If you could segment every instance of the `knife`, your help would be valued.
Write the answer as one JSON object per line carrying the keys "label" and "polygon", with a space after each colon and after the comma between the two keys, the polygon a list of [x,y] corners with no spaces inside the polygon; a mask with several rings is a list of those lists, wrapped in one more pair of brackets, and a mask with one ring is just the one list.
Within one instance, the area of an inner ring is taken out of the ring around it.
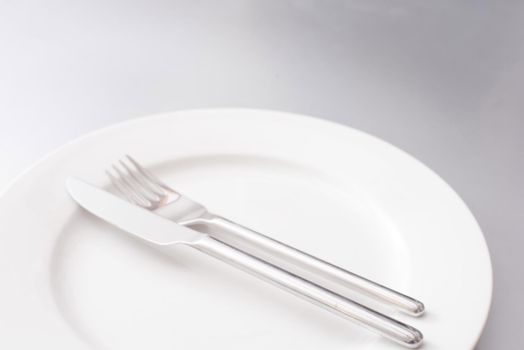
{"label": "knife", "polygon": [[180,244],[189,246],[264,280],[329,311],[352,321],[374,332],[409,348],[415,348],[421,345],[423,338],[422,333],[414,328],[306,280],[212,238],[208,235],[180,225],[142,208],[129,203],[107,192],[76,178],[67,178],[66,186],[71,197],[81,206],[93,214],[137,238],[168,253],[173,246]]}

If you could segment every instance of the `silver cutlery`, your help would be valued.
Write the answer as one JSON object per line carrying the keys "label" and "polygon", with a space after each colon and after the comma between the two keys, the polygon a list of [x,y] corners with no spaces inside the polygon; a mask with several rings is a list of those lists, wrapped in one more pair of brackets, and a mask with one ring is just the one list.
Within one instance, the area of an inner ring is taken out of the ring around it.
{"label": "silver cutlery", "polygon": [[70,194],[75,201],[93,214],[137,238],[167,253],[176,253],[173,247],[180,244],[189,246],[262,279],[336,314],[353,321],[381,335],[407,347],[414,348],[418,347],[422,342],[423,337],[420,331],[414,328],[359,304],[250,255],[217,240],[208,235],[178,224],[143,208],[123,200],[105,191],[74,178],[69,178],[66,185]]}
{"label": "silver cutlery", "polygon": [[[299,250],[220,216],[210,213],[205,207],[171,188],[130,156],[126,157],[106,172],[117,191],[130,202],[155,212],[184,226],[203,226],[206,232],[216,239],[236,247],[239,241],[243,246],[254,248],[248,252],[282,268],[282,263],[296,267],[293,272],[301,276],[301,271],[309,272],[308,279],[319,285],[327,287],[326,282],[354,290],[364,294],[378,301],[391,306],[412,316],[420,316],[424,311],[423,303],[415,299]],[[261,252],[266,255],[262,256],[256,252]]]}

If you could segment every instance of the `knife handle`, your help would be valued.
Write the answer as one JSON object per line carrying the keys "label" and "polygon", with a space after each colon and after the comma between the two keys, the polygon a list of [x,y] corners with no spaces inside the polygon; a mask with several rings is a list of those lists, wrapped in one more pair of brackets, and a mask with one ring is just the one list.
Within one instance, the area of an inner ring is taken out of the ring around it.
{"label": "knife handle", "polygon": [[[246,248],[252,254],[264,259],[268,258],[272,264],[278,265],[282,262],[308,272],[308,279],[313,279],[316,284],[323,285],[327,281],[343,287],[355,290],[383,303],[391,305],[397,309],[413,316],[421,316],[425,310],[422,302],[337,266],[276,240],[222,217],[215,215],[210,215],[205,218],[197,219],[195,223],[204,224],[212,235],[219,240],[232,245],[242,244],[242,249]],[[259,256],[258,252],[263,252],[264,256]]]}
{"label": "knife handle", "polygon": [[373,310],[288,272],[219,241],[205,234],[204,237],[190,244],[194,248],[255,276],[338,315],[355,322],[374,332],[409,348],[417,348],[422,342],[423,336],[421,332],[414,328]]}

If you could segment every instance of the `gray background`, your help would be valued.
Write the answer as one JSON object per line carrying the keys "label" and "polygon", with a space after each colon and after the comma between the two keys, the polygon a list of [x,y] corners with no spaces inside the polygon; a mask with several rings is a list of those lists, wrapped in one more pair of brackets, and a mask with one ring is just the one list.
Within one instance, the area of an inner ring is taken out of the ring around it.
{"label": "gray background", "polygon": [[89,1],[0,1],[0,187],[4,187],[19,172],[44,154],[69,140],[105,125],[148,114],[181,109],[207,107],[246,107],[274,109],[307,114],[339,122],[378,136],[409,152],[435,170],[462,196],[480,222],[490,248],[494,269],[494,297],[490,318],[477,349],[524,349],[524,280],[522,272],[524,175],[524,1],[435,1],[386,0],[302,1],[177,1],[173,0]]}

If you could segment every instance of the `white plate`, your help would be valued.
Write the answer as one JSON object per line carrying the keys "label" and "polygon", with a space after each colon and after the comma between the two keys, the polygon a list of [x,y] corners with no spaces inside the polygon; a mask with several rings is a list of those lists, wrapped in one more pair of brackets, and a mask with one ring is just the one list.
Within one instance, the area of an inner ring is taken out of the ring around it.
{"label": "white plate", "polygon": [[45,158],[15,181],[0,200],[0,349],[211,349],[394,349],[398,346],[329,313],[197,252],[182,250],[176,259],[165,259],[80,210],[65,192],[64,179],[72,174],[101,186],[108,185],[103,169],[126,153],[132,154],[182,192],[206,204],[208,209],[420,299],[427,305],[427,314],[419,319],[390,313],[424,332],[426,349],[471,349],[477,341],[488,314],[492,287],[491,265],[485,241],[473,216],[453,190],[425,166],[387,143],[353,129],[320,120],[277,112],[246,110],[201,110],[172,113],[128,122],[87,135]]}

